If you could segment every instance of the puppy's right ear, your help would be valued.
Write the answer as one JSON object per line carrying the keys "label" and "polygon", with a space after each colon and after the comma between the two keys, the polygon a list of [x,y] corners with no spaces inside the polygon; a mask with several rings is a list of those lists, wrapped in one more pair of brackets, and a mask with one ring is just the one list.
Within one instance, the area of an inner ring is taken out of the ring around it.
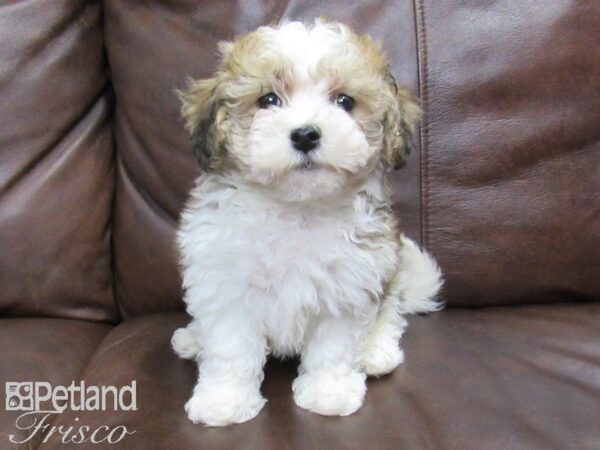
{"label": "puppy's right ear", "polygon": [[185,126],[191,136],[193,153],[202,169],[206,171],[214,171],[220,166],[224,158],[225,150],[225,133],[220,126],[223,121],[225,113],[217,96],[218,78],[212,78],[201,80],[189,80],[186,90],[176,92],[182,102],[181,113],[186,122]]}

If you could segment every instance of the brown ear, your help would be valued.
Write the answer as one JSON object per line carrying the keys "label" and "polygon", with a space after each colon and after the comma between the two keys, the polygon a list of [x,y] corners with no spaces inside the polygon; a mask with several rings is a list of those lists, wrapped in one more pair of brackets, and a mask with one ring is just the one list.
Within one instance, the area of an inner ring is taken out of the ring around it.
{"label": "brown ear", "polygon": [[398,169],[404,166],[406,159],[410,153],[413,143],[413,133],[414,127],[421,114],[421,110],[416,102],[416,98],[405,88],[397,86],[392,75],[389,72],[385,75],[388,81],[389,93],[388,109],[384,119],[384,154],[387,165],[392,168]]}
{"label": "brown ear", "polygon": [[181,113],[186,122],[185,126],[191,136],[193,153],[202,169],[206,171],[212,171],[218,168],[222,162],[225,151],[225,145],[224,132],[221,131],[220,126],[225,114],[217,95],[218,82],[217,78],[200,80],[190,80],[186,89],[177,93],[182,103]]}

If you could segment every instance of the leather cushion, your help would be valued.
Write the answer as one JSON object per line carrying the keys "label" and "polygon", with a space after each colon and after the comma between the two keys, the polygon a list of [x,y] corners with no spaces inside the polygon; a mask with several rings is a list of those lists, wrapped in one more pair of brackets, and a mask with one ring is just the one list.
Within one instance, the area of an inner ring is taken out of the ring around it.
{"label": "leather cushion", "polygon": [[[296,372],[297,361],[269,362],[262,390],[268,401],[260,415],[250,422],[223,429],[206,428],[188,421],[182,407],[190,395],[196,378],[195,363],[175,358],[169,344],[172,331],[189,320],[184,314],[150,315],[133,319],[115,328],[104,341],[85,371],[87,383],[125,385],[136,379],[138,384],[138,412],[115,412],[63,413],[54,425],[66,426],[74,423],[75,416],[90,425],[124,425],[137,432],[113,448],[142,449],[159,442],[161,448],[194,449],[366,448],[523,449],[594,449],[600,441],[600,349],[600,304],[573,305],[491,308],[481,310],[453,309],[423,317],[412,317],[403,344],[406,360],[392,375],[369,381],[365,404],[355,415],[345,418],[326,418],[309,413],[295,406],[292,399],[291,384]],[[63,448],[56,439],[42,449]]]}
{"label": "leather cushion", "polygon": [[[0,448],[16,448],[17,446],[9,442],[8,436],[13,434],[17,440],[23,440],[30,434],[30,430],[19,431],[14,424],[22,411],[5,411],[5,385],[7,381],[16,382],[45,381],[54,385],[68,386],[72,381],[80,378],[89,359],[111,327],[107,325],[71,320],[44,318],[14,319],[0,319],[0,388],[2,392],[0,407],[3,411],[0,415]],[[37,441],[33,440],[27,444],[34,448]],[[24,426],[31,423],[25,420]]]}
{"label": "leather cushion", "polygon": [[112,107],[101,25],[101,2],[56,0],[49,4],[45,2],[3,2],[0,9],[0,145],[0,316],[51,316],[99,321],[117,319],[116,308],[112,293],[112,277],[110,259],[110,215],[114,177],[111,114]]}
{"label": "leather cushion", "polygon": [[495,305],[600,299],[600,129],[600,2],[561,0],[524,2],[479,0],[474,2],[418,0],[421,96],[426,113],[422,128],[423,241],[438,260],[445,274],[444,298],[452,305]]}

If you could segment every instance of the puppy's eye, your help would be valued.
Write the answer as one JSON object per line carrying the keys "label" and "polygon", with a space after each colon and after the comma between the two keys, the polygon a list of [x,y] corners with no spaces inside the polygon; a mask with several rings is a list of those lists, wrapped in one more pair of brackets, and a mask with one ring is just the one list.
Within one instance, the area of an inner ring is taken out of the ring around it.
{"label": "puppy's eye", "polygon": [[275,106],[280,107],[282,104],[281,99],[274,93],[270,92],[263,96],[258,99],[258,104],[260,108],[267,108],[271,106]]}
{"label": "puppy's eye", "polygon": [[336,105],[339,106],[345,110],[345,111],[350,112],[354,107],[354,100],[351,96],[342,93],[337,96],[335,100]]}

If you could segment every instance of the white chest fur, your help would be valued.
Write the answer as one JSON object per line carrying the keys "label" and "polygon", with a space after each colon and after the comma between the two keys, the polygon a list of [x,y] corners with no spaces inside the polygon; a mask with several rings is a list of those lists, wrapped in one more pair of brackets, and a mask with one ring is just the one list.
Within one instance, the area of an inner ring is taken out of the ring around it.
{"label": "white chest fur", "polygon": [[343,204],[316,205],[303,206],[278,203],[248,189],[240,189],[229,181],[209,175],[199,182],[183,215],[178,236],[188,312],[197,319],[224,306],[241,309],[263,327],[262,331],[276,353],[296,352],[313,317],[323,314],[336,316],[345,313],[371,320],[387,280],[397,265],[397,241],[392,238],[395,234],[389,211],[376,206],[365,196],[359,195]]}

